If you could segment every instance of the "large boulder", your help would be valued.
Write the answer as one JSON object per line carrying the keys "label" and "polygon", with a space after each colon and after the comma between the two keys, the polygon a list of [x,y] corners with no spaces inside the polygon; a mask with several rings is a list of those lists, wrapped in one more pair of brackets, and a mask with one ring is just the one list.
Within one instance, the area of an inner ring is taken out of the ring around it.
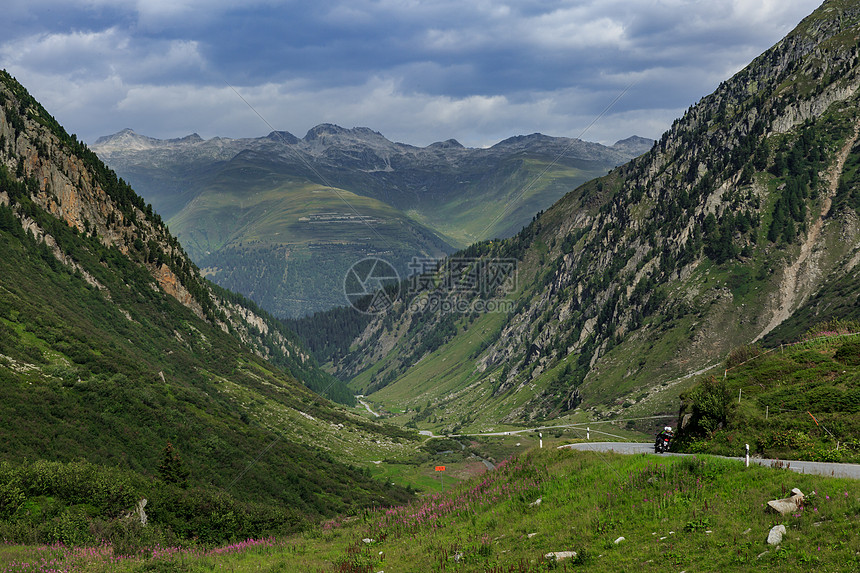
{"label": "large boulder", "polygon": [[792,490],[792,496],[787,498],[772,500],[767,503],[768,507],[773,511],[783,515],[789,515],[801,509],[804,501],[804,494],[798,489],[796,488]]}
{"label": "large boulder", "polygon": [[781,525],[774,526],[769,532],[767,539],[767,543],[770,545],[778,545],[781,543],[783,536],[786,532],[786,529],[784,525],[780,524]]}

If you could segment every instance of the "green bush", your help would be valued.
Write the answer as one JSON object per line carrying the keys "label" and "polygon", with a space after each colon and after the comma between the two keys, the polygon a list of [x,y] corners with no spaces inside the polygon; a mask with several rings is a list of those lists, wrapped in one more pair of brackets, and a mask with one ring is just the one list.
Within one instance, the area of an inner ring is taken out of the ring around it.
{"label": "green bush", "polygon": [[25,499],[25,495],[14,481],[10,481],[0,483],[0,519],[6,519],[13,515],[23,503]]}
{"label": "green bush", "polygon": [[680,432],[685,434],[702,436],[711,434],[725,426],[727,421],[730,398],[728,390],[724,382],[716,379],[712,376],[693,389],[688,395],[687,399],[689,403],[688,411],[692,414],[689,424]]}
{"label": "green bush", "polygon": [[860,366],[860,342],[851,342],[843,345],[836,351],[834,358],[838,361],[849,366]]}
{"label": "green bush", "polygon": [[758,344],[750,344],[734,348],[729,354],[726,361],[726,368],[733,368],[750,360],[760,355],[763,350]]}
{"label": "green bush", "polygon": [[46,541],[50,543],[58,542],[68,546],[79,546],[91,543],[95,541],[89,533],[89,521],[86,509],[80,506],[74,506],[65,510],[62,514],[55,518],[48,524]]}
{"label": "green bush", "polygon": [[774,430],[758,438],[756,442],[759,451],[782,450],[810,450],[813,446],[813,441],[805,432],[790,430]]}
{"label": "green bush", "polygon": [[[200,488],[186,489],[174,484],[148,479],[134,473],[82,462],[66,463],[38,461],[17,466],[6,463],[0,465],[0,536],[12,542],[33,543],[61,543],[72,546],[110,540],[122,552],[134,553],[137,549],[150,545],[198,540],[205,543],[218,543],[272,535],[281,535],[299,530],[304,522],[305,516],[285,506],[242,502],[221,490]],[[144,527],[136,510],[138,500],[148,499],[145,510],[149,520]]]}

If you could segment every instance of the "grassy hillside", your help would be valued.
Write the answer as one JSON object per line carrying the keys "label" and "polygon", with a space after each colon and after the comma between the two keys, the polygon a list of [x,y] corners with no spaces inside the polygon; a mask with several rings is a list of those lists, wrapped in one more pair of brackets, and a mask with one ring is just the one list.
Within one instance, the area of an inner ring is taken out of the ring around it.
{"label": "grassy hillside", "polygon": [[[402,227],[404,217],[398,210],[375,199],[297,179],[285,179],[276,166],[255,156],[240,155],[222,167],[206,191],[168,221],[194,259],[203,259],[206,254],[228,247],[276,244],[303,246],[315,243],[367,241],[368,234],[372,242],[380,242],[379,248],[384,248],[386,243],[400,247],[404,239]],[[310,216],[332,213],[353,217],[352,221],[341,221],[329,218]],[[361,216],[370,223],[362,222]]]}
{"label": "grassy hillside", "polygon": [[446,242],[396,209],[378,200],[351,192],[284,177],[272,163],[244,154],[222,167],[206,189],[168,221],[170,227],[207,276],[219,285],[243,294],[278,317],[295,316],[346,304],[343,282],[351,265],[369,256],[378,257],[390,262],[404,278],[413,257],[439,257],[452,250]]}
{"label": "grassy hillside", "polygon": [[[245,498],[288,503],[308,516],[342,511],[353,503],[380,503],[386,495],[384,487],[320,450],[309,447],[318,426],[345,423],[378,439],[385,428],[354,420],[242,347],[235,338],[204,322],[172,298],[151,288],[151,276],[117,252],[57,224],[52,235],[101,288],[94,287],[80,272],[61,264],[47,247],[26,234],[8,207],[0,205],[0,331],[0,386],[4,439],[0,447],[4,460],[18,462],[40,458],[61,461],[86,460],[150,475],[155,474],[164,444],[171,441],[183,455],[193,484],[219,487]],[[277,422],[258,418],[272,408],[280,413]],[[254,463],[255,451],[268,453]]]}
{"label": "grassy hillside", "polygon": [[[270,540],[229,547],[216,554],[199,551],[170,552],[113,560],[115,570],[132,572],[162,568],[180,571],[206,570],[217,567],[237,571],[394,571],[531,572],[557,570],[606,572],[623,570],[664,571],[853,571],[860,567],[860,539],[854,534],[860,522],[860,482],[812,476],[702,456],[687,458],[603,454],[554,450],[535,450],[510,460],[497,471],[475,478],[443,493],[391,510],[364,513],[359,520],[336,519],[313,531],[284,540]],[[50,553],[63,564],[79,564],[81,570],[97,570],[112,558],[109,547],[85,556],[60,549]],[[785,517],[766,511],[766,501],[785,496],[794,487],[808,495],[804,509]],[[37,560],[37,551],[11,547],[0,554],[0,562]],[[782,524],[787,532],[778,547],[765,543],[770,528]],[[575,551],[575,555],[555,563],[546,557],[550,552]]]}
{"label": "grassy hillside", "polygon": [[[97,542],[104,527],[108,538],[117,539],[138,495],[151,500],[152,528],[166,539],[215,541],[299,529],[325,516],[408,499],[408,491],[372,479],[366,456],[384,457],[415,450],[415,434],[356,417],[309,390],[288,372],[307,373],[315,364],[292,338],[283,335],[237,298],[210,288],[149,206],[61,127],[6,73],[0,75],[0,281],[0,418],[4,437],[0,446],[0,527],[6,540]],[[165,474],[165,447],[179,457],[168,456],[174,467]],[[281,366],[265,360],[266,355],[276,357]]]}
{"label": "grassy hillside", "polygon": [[461,180],[442,201],[432,197],[425,198],[407,213],[411,216],[438,232],[456,247],[463,248],[480,241],[502,237],[509,237],[520,231],[536,213],[556,201],[568,191],[586,181],[605,174],[609,166],[605,163],[561,157],[552,157],[521,154],[506,159],[482,172],[477,170],[461,175]]}
{"label": "grassy hillside", "polygon": [[[664,459],[539,450],[511,461],[502,469],[441,496],[426,499],[402,509],[369,516],[364,524],[328,534],[349,543],[338,560],[358,572],[362,565],[403,571],[424,562],[426,571],[537,571],[553,568],[544,556],[549,552],[575,551],[577,556],[555,565],[559,568],[616,571],[635,567],[653,571],[711,569],[727,571],[782,570],[796,566],[809,570],[849,570],[858,566],[858,541],[852,533],[860,518],[860,492],[857,482],[805,476],[763,468],[743,468],[742,464],[710,458]],[[765,511],[764,502],[784,495],[792,486],[815,495],[799,515],[783,518]],[[778,550],[765,544],[768,529],[782,522],[789,532]],[[374,539],[369,548],[360,538]]]}
{"label": "grassy hillside", "polygon": [[849,321],[833,321],[818,326],[797,342],[775,347],[748,346],[737,349],[729,356],[721,377],[706,380],[683,396],[678,446],[682,451],[740,455],[748,442],[752,454],[773,458],[860,463],[860,333],[860,323]]}

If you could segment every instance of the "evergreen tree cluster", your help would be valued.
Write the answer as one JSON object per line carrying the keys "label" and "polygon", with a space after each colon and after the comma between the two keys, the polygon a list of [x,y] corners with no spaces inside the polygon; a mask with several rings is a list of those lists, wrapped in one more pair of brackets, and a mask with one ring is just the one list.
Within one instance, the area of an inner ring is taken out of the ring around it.
{"label": "evergreen tree cluster", "polygon": [[798,227],[803,228],[806,217],[806,199],[808,195],[805,182],[791,176],[787,181],[783,192],[776,201],[768,234],[768,240],[774,242],[793,243],[797,237]]}
{"label": "evergreen tree cluster", "polygon": [[158,468],[159,475],[167,483],[175,484],[181,487],[187,487],[190,472],[184,466],[179,455],[175,450],[172,443],[168,442],[162,453],[162,461]]}
{"label": "evergreen tree cluster", "polygon": [[282,324],[297,334],[306,344],[320,363],[336,362],[343,356],[347,354],[352,343],[367,326],[372,319],[371,315],[361,313],[351,306],[343,306],[297,319],[283,319]]}

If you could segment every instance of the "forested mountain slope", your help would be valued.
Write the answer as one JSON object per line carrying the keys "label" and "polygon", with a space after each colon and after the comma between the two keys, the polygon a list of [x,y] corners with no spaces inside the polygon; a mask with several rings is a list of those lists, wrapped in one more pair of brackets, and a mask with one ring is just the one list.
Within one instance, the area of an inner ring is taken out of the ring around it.
{"label": "forested mountain slope", "polygon": [[[210,286],[200,275],[156,213],[89,150],[66,132],[9,74],[0,75],[0,386],[3,436],[0,458],[13,464],[41,459],[59,462],[81,461],[135,472],[144,482],[157,475],[167,443],[183,456],[190,487],[202,489],[199,500],[230,497],[290,509],[293,527],[307,519],[406,497],[404,491],[376,482],[354,465],[368,455],[390,455],[410,446],[410,434],[353,416],[306,388],[296,377],[330,385],[332,378],[316,370],[313,360],[293,335],[237,296]],[[0,519],[16,519],[17,488],[33,484],[19,484],[6,489],[0,507]],[[229,528],[210,524],[213,529],[230,538]]]}
{"label": "forested mountain slope", "polygon": [[[798,309],[821,320],[855,310],[857,297],[845,293],[856,281],[860,250],[858,158],[858,44],[860,9],[852,2],[829,0],[776,45],[691,108],[664,134],[652,151],[571,192],[511,240],[480,243],[452,257],[453,265],[438,271],[434,289],[408,295],[394,311],[375,318],[335,367],[338,375],[379,402],[412,409],[403,418],[447,428],[486,428],[503,419],[511,422],[559,417],[578,406],[599,417],[676,414],[678,394],[691,383],[687,375],[720,364],[731,349],[777,332]],[[481,269],[471,259],[517,262],[516,281],[485,291],[446,287]],[[503,312],[480,312],[474,304],[477,300],[513,301]],[[427,298],[448,301],[448,305],[415,305]],[[468,303],[465,312],[457,312],[457,301]],[[838,305],[831,285],[840,285]]]}

